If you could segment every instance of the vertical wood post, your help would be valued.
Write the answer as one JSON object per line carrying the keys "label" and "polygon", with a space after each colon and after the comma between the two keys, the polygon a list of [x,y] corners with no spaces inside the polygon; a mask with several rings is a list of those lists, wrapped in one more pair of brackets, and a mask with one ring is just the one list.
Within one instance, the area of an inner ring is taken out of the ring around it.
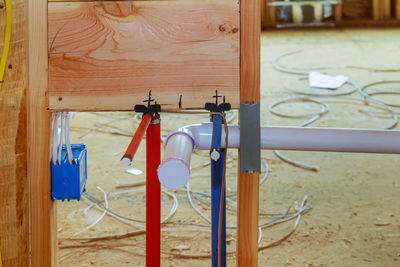
{"label": "vertical wood post", "polygon": [[56,204],[51,201],[50,162],[50,141],[49,137],[50,131],[50,114],[48,110],[48,103],[47,86],[48,82],[47,19],[47,0],[30,0],[28,7],[28,86],[27,92],[28,136],[28,173],[30,200],[30,240],[31,262],[31,267],[44,267],[57,265],[56,209]]}
{"label": "vertical wood post", "polygon": [[380,11],[379,6],[380,0],[372,0],[372,14],[373,20],[375,20],[376,21],[380,19]]}
{"label": "vertical wood post", "polygon": [[[269,17],[271,25],[271,26],[275,27],[277,23],[276,22],[276,7],[274,6],[269,6]],[[274,2],[274,0],[273,0],[269,2]]]}
{"label": "vertical wood post", "polygon": [[[241,0],[241,55],[240,78],[240,99],[241,103],[245,104],[249,102],[258,103],[260,100],[260,33],[261,29],[260,10],[260,0]],[[238,183],[238,233],[237,256],[237,266],[244,266],[249,267],[254,266],[258,266],[258,223],[259,197],[259,172],[250,173],[246,172],[242,173],[240,171]]]}
{"label": "vertical wood post", "polygon": [[337,22],[341,22],[342,20],[342,3],[338,4],[336,4],[334,10],[335,8],[335,21]]}
{"label": "vertical wood post", "polygon": [[396,12],[395,16],[397,20],[400,20],[400,0],[396,0],[395,5],[395,14]]}
{"label": "vertical wood post", "polygon": [[386,20],[390,20],[391,18],[391,0],[381,0],[383,1],[382,14],[382,19]]}

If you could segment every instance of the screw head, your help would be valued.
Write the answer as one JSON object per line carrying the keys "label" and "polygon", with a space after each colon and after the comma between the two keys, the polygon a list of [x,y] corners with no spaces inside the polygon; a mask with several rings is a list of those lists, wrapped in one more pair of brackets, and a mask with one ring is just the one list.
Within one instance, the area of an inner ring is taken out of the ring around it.
{"label": "screw head", "polygon": [[213,150],[210,154],[211,159],[215,161],[218,161],[220,157],[220,155],[219,151],[218,151],[215,149],[213,149]]}

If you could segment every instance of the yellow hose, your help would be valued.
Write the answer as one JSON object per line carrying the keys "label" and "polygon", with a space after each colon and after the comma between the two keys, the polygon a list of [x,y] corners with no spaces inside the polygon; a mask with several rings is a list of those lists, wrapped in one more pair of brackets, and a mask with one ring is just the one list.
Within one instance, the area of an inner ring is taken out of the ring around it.
{"label": "yellow hose", "polygon": [[[6,19],[4,43],[1,60],[0,63],[0,91],[1,91],[3,83],[4,83],[4,75],[10,47],[11,36],[12,16],[12,11],[11,0],[5,0]],[[1,267],[1,263],[0,262],[0,267]]]}

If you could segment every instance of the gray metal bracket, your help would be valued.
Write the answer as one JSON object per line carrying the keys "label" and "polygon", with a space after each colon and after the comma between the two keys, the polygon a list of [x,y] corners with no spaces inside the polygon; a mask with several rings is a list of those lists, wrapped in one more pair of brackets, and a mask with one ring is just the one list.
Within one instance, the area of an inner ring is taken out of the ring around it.
{"label": "gray metal bracket", "polygon": [[240,103],[240,166],[240,173],[245,173],[243,172],[253,173],[254,171],[261,172],[261,147],[260,124],[260,103],[255,104],[252,102],[247,102],[246,104]]}

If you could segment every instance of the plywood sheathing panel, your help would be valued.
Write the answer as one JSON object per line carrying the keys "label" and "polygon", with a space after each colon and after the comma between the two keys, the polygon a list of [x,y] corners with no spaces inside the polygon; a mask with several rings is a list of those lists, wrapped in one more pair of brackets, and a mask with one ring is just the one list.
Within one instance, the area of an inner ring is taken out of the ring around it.
{"label": "plywood sheathing panel", "polygon": [[[27,147],[26,96],[25,98],[27,79],[27,41],[26,36],[27,18],[26,9],[28,0],[12,0],[13,16],[10,50],[5,73],[4,83],[0,95],[0,216],[0,247],[3,266],[29,266],[29,208],[27,169]],[[0,52],[3,48],[3,38],[5,22],[5,12],[0,12],[0,31],[1,35],[0,42]]]}
{"label": "plywood sheathing panel", "polygon": [[49,91],[50,109],[63,110],[132,110],[134,105],[146,98],[148,91],[152,90],[154,96],[164,108],[177,107],[182,94],[182,108],[203,108],[205,103],[212,96],[217,88],[235,108],[239,105],[239,5],[230,0],[213,2],[197,2],[137,1],[49,3]]}

